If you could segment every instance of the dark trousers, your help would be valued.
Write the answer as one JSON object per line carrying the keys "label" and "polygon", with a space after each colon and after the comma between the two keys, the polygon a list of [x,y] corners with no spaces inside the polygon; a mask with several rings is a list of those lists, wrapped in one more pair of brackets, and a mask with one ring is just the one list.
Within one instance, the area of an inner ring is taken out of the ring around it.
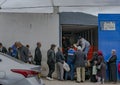
{"label": "dark trousers", "polygon": [[36,64],[37,65],[41,65],[41,61],[37,61]]}
{"label": "dark trousers", "polygon": [[117,82],[117,68],[116,64],[110,64],[110,81],[115,82]]}
{"label": "dark trousers", "polygon": [[55,70],[55,64],[48,64],[49,70],[48,77],[52,78],[52,75]]}

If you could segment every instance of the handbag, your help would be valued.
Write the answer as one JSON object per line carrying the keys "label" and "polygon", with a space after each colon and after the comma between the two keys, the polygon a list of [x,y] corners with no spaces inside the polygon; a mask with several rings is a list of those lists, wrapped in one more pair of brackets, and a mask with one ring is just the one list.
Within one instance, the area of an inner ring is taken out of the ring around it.
{"label": "handbag", "polygon": [[90,67],[91,65],[89,60],[87,61],[85,61],[85,67]]}
{"label": "handbag", "polygon": [[100,70],[101,68],[101,64],[97,66],[97,69]]}
{"label": "handbag", "polygon": [[70,70],[70,69],[69,65],[65,62],[64,61],[63,67],[65,71],[69,72]]}

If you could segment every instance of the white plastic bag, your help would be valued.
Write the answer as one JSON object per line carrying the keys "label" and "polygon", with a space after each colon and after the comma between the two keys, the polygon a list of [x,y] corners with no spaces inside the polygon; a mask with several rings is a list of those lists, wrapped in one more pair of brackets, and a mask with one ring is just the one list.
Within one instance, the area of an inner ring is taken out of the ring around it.
{"label": "white plastic bag", "polygon": [[65,71],[69,72],[70,70],[70,69],[69,65],[65,62],[64,61],[63,67]]}

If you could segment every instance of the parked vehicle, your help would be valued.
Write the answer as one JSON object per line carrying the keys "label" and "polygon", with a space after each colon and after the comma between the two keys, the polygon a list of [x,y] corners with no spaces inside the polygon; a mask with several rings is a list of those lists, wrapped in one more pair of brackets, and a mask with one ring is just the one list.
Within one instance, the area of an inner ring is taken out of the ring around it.
{"label": "parked vehicle", "polygon": [[0,85],[44,85],[44,84],[41,78],[40,77],[40,66],[33,65],[25,63],[19,60],[5,54],[0,53]]}

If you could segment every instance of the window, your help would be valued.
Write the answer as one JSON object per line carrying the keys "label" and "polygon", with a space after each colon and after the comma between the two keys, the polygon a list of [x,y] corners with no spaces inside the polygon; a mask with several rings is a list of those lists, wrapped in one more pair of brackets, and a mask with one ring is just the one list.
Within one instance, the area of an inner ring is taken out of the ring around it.
{"label": "window", "polygon": [[113,21],[102,21],[100,22],[101,28],[101,30],[116,30],[115,22]]}

